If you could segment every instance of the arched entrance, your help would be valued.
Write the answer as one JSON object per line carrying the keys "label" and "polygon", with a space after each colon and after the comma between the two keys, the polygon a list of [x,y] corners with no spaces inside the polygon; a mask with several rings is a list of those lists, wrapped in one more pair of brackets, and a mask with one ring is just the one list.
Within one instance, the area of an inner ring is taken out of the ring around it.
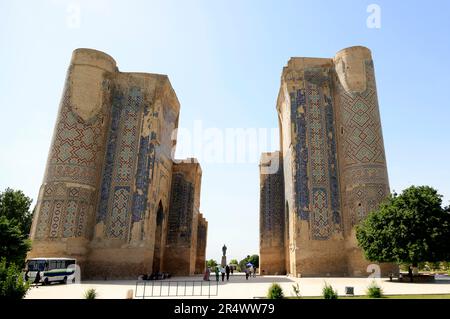
{"label": "arched entrance", "polygon": [[164,218],[164,210],[161,201],[159,203],[158,210],[156,216],[155,238],[155,242],[153,260],[152,272],[158,272],[160,271],[161,263],[162,241]]}

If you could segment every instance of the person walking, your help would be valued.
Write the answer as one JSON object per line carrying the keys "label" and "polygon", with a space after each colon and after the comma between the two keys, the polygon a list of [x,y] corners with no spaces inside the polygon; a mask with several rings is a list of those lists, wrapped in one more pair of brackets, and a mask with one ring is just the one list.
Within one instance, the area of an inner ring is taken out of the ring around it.
{"label": "person walking", "polygon": [[219,269],[217,265],[215,268],[216,281],[218,282],[219,280],[219,272],[220,274]]}
{"label": "person walking", "polygon": [[210,271],[209,267],[206,267],[205,273],[204,275],[204,279],[205,281],[209,281],[210,279],[209,280],[210,275]]}
{"label": "person walking", "polygon": [[222,283],[224,281],[225,277],[225,268],[221,266],[220,270],[222,278]]}
{"label": "person walking", "polygon": [[247,281],[249,277],[249,273],[251,271],[247,268],[246,267],[245,272],[246,279]]}
{"label": "person walking", "polygon": [[257,268],[255,267],[253,267],[253,275],[254,279],[256,276]]}
{"label": "person walking", "polygon": [[33,283],[34,283],[37,288],[38,286],[38,285],[41,279],[41,276],[40,271],[37,271],[35,279]]}
{"label": "person walking", "polygon": [[229,280],[230,272],[230,268],[229,265],[226,265],[225,270],[226,274],[226,278],[228,282]]}

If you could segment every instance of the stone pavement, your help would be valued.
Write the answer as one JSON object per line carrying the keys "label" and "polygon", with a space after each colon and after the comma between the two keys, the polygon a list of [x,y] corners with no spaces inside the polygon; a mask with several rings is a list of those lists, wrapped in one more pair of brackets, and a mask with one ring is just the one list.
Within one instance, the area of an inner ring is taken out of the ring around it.
{"label": "stone pavement", "polygon": [[[270,285],[275,282],[281,285],[286,296],[294,296],[292,286],[298,282],[300,289],[300,295],[305,296],[320,296],[325,282],[332,285],[339,295],[345,295],[345,286],[353,286],[355,295],[365,294],[366,287],[374,280],[366,278],[297,278],[282,276],[259,276],[246,280],[244,275],[234,273],[229,282],[219,282],[218,289],[218,295],[210,298],[234,299],[239,298],[250,299],[265,296]],[[124,281],[85,281],[80,284],[70,284],[66,285],[56,284],[45,286],[33,287],[25,297],[32,299],[74,299],[83,298],[84,292],[90,288],[95,288],[98,293],[98,298],[119,299],[125,299],[129,289],[135,290],[136,281],[130,280]],[[382,287],[385,294],[450,294],[450,278],[446,277],[433,283],[409,283],[389,282],[388,278],[376,279]],[[175,281],[203,281],[201,276],[193,277],[175,277],[170,279],[172,287],[171,294],[175,294]],[[147,280],[146,294],[150,293],[152,282]],[[216,282],[211,280],[211,292],[216,288]],[[167,298],[209,298],[207,297],[178,297],[172,296]],[[142,291],[140,287],[137,292],[142,296]],[[165,280],[165,286],[169,280]],[[197,294],[200,288],[196,288]]]}

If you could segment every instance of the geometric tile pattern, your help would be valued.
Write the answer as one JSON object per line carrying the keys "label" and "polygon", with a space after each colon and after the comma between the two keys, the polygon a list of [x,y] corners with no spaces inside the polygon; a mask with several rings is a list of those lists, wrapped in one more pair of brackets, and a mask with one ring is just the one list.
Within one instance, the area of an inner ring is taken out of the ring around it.
{"label": "geometric tile pattern", "polygon": [[354,93],[346,91],[339,82],[337,88],[341,106],[342,118],[341,116],[342,124],[345,129],[346,138],[343,139],[344,161],[343,165],[349,165],[363,163],[379,163],[384,164],[385,160],[378,107],[373,65],[372,60],[365,63],[367,82],[367,89],[361,93]]}
{"label": "geometric tile pattern", "polygon": [[95,187],[98,179],[98,175],[101,167],[102,154],[103,132],[102,128],[105,116],[103,109],[92,119],[86,122],[81,119],[71,110],[70,95],[70,88],[68,84],[64,91],[63,97],[51,150],[47,171],[47,181],[59,181],[78,182]]}
{"label": "geometric tile pattern", "polygon": [[47,200],[43,201],[42,200],[39,218],[37,226],[36,234],[36,238],[41,238],[39,239],[46,237],[49,231],[49,226],[51,210],[51,202]]}
{"label": "geometric tile pattern", "polygon": [[273,246],[274,247],[278,246],[283,247],[284,243],[284,228],[285,224],[284,217],[284,182],[282,161],[280,164],[277,172],[270,174],[261,174],[260,202],[261,226],[260,232],[268,235],[261,239],[260,248],[265,246],[269,247]]}
{"label": "geometric tile pattern", "polygon": [[120,238],[124,239],[127,238],[129,221],[128,222],[130,209],[129,205],[130,199],[130,191],[129,187],[125,187],[117,186],[115,189],[113,198],[112,199],[112,207],[111,214],[107,231],[109,237],[114,238]]}
{"label": "geometric tile pattern", "polygon": [[328,211],[329,211],[327,199],[327,193],[325,189],[321,188],[314,188],[312,193],[313,213],[311,222],[313,238],[316,239],[328,239],[331,233],[330,220]]}
{"label": "geometric tile pattern", "polygon": [[140,110],[139,109],[142,99],[138,88],[132,87],[126,99],[121,112],[121,129],[118,138],[119,139],[118,146],[116,164],[116,174],[115,179],[116,183],[126,183],[131,181],[132,177],[132,172],[134,165],[136,154],[136,152],[139,123],[138,115]]}
{"label": "geometric tile pattern", "polygon": [[86,217],[92,210],[92,203],[94,200],[95,192],[90,189],[78,187],[68,187],[63,183],[49,183],[44,186],[42,201],[40,208],[40,215],[36,230],[36,238],[57,237],[86,237],[87,235],[85,231],[87,219]]}
{"label": "geometric tile pattern", "polygon": [[[113,96],[110,130],[107,140],[105,163],[103,171],[97,217],[97,222],[104,221],[107,227],[105,232],[108,237],[127,239],[131,216],[133,221],[139,221],[146,207],[148,185],[149,181],[148,170],[150,160],[147,159],[152,148],[149,143],[149,139],[140,136],[140,131],[143,112],[148,112],[148,107],[143,107],[143,97],[140,88],[134,86],[121,91],[118,87]],[[135,180],[136,194],[131,195],[131,187]]]}
{"label": "geometric tile pattern", "polygon": [[366,90],[362,92],[350,92],[345,90],[338,80],[337,90],[340,108],[340,120],[343,127],[342,160],[341,166],[345,185],[349,186],[351,190],[344,193],[345,205],[349,212],[350,222],[352,226],[357,224],[371,211],[377,208],[379,204],[388,194],[389,190],[381,128],[377,97],[373,61],[365,61],[364,65],[366,77]]}
{"label": "geometric tile pattern", "polygon": [[[74,110],[71,86],[73,67],[70,67],[60,106],[47,166],[43,194],[41,201],[39,216],[41,216],[37,226],[36,236],[39,238],[76,237],[86,236],[85,229],[89,214],[92,213],[95,200],[95,191],[101,170],[104,153],[104,140],[105,120],[108,116],[104,104],[97,113],[88,120],[81,118]],[[78,187],[68,187],[65,183],[70,183],[86,185],[86,188]],[[84,216],[79,216],[81,211]]]}
{"label": "geometric tile pattern", "polygon": [[108,212],[108,207],[110,196],[112,180],[116,150],[117,141],[119,130],[121,108],[123,96],[115,92],[113,97],[111,118],[111,122],[109,128],[109,133],[107,141],[105,160],[102,177],[100,192],[99,206],[97,214],[97,223],[105,220]]}
{"label": "geometric tile pattern", "polygon": [[342,227],[339,186],[335,126],[332,98],[329,93],[331,86],[330,68],[310,68],[304,70],[304,86],[291,93],[291,115],[297,139],[294,146],[296,154],[295,163],[295,179],[297,204],[299,208],[299,219],[310,221],[310,237],[315,240],[327,240],[334,231],[341,231]]}
{"label": "geometric tile pattern", "polygon": [[80,202],[80,206],[78,215],[77,216],[76,236],[76,237],[80,237],[85,236],[87,227],[86,222],[88,208],[88,204],[84,202]]}
{"label": "geometric tile pattern", "polygon": [[54,205],[51,223],[50,232],[50,237],[58,237],[60,229],[60,227],[62,216],[62,212],[64,208],[64,201],[59,200],[55,200],[57,201],[54,201]]}
{"label": "geometric tile pattern", "polygon": [[189,244],[191,236],[194,204],[194,188],[192,183],[187,181],[182,173],[174,173],[172,176],[172,184],[170,206],[169,210],[167,244]]}
{"label": "geometric tile pattern", "polygon": [[137,167],[135,184],[136,190],[133,195],[132,214],[132,221],[136,222],[142,219],[147,208],[147,196],[153,173],[155,161],[155,146],[150,140],[150,135],[145,137],[141,137],[139,151]]}
{"label": "geometric tile pattern", "polygon": [[75,233],[76,223],[77,206],[77,202],[72,200],[71,200],[67,202],[66,212],[64,226],[63,233],[63,237],[67,238],[68,237],[73,237]]}
{"label": "geometric tile pattern", "polygon": [[293,124],[297,139],[294,149],[296,155],[294,159],[295,164],[294,171],[296,175],[294,186],[295,184],[296,197],[298,200],[297,206],[298,206],[300,220],[309,220],[309,213],[310,209],[309,204],[310,203],[309,196],[308,160],[307,128],[306,121],[306,112],[305,114],[306,102],[305,93],[303,89],[298,89],[297,92],[290,92],[291,106],[291,116],[293,120]]}

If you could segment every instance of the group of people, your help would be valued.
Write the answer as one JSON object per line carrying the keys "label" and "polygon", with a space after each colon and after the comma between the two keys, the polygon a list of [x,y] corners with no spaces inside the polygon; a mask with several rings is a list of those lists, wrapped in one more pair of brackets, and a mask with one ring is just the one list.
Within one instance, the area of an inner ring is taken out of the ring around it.
{"label": "group of people", "polygon": [[171,278],[171,274],[169,273],[155,272],[151,274],[141,274],[143,275],[139,276],[139,279],[144,280],[161,280]]}
{"label": "group of people", "polygon": [[[214,270],[215,275],[216,277],[216,281],[219,281],[221,275],[222,281],[225,281],[225,276],[226,278],[226,280],[229,281],[230,273],[233,274],[234,270],[235,269],[231,266],[227,265],[224,267],[220,266],[216,266]],[[210,280],[211,270],[209,267],[207,267],[203,278],[205,281],[209,281]]]}
{"label": "group of people", "polygon": [[[221,276],[223,282],[225,279],[229,282],[230,273],[233,274],[234,268],[233,266],[227,265],[224,267],[220,266],[216,266],[213,271],[215,275],[216,279],[216,281],[219,281]],[[247,280],[251,277],[256,277],[257,268],[252,265],[250,266],[245,268],[244,271]],[[204,275],[203,280],[208,281],[210,280],[211,272],[212,272],[210,268],[211,267],[207,267],[205,272]]]}
{"label": "group of people", "polygon": [[252,265],[248,267],[244,270],[246,276],[246,280],[253,275],[253,277],[256,277],[256,273],[257,269]]}

